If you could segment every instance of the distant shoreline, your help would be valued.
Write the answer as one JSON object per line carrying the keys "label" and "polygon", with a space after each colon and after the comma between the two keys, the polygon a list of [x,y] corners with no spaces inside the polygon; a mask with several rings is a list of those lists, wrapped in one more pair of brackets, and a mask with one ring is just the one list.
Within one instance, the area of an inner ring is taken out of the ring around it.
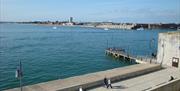
{"label": "distant shoreline", "polygon": [[180,28],[180,24],[171,23],[167,24],[143,24],[127,23],[121,23],[105,22],[83,22],[85,23],[81,22],[83,23],[71,22],[51,22],[47,21],[49,22],[0,22],[0,24],[5,23],[9,23],[24,24],[32,24],[36,25],[51,26],[61,26],[76,27],[94,28],[102,29],[107,30],[112,29],[116,29],[131,30],[144,30],[159,29],[168,29],[179,30]]}
{"label": "distant shoreline", "polygon": [[[117,29],[130,30],[136,30],[139,28],[130,29],[132,28],[125,28],[127,27],[123,28],[119,28],[118,25],[103,25],[99,26],[87,25],[66,25],[52,24],[32,24],[34,25],[38,25],[49,26],[53,26],[51,27],[56,26],[60,26],[64,27],[62,26],[67,27],[77,27],[90,28],[102,29],[106,30],[106,29],[110,30],[109,29],[119,30]],[[145,28],[142,30],[146,30],[159,29],[168,29],[177,30],[179,29],[173,28]],[[180,23],[179,26],[180,28]],[[116,27],[113,27],[114,26]]]}

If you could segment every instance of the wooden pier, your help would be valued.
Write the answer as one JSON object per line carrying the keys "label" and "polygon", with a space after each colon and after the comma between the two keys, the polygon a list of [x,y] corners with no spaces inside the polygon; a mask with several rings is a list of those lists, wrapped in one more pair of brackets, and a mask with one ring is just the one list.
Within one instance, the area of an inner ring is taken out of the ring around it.
{"label": "wooden pier", "polygon": [[142,57],[140,58],[133,56],[128,53],[126,53],[124,49],[118,48],[107,48],[105,51],[106,55],[112,56],[113,57],[117,59],[123,59],[125,61],[133,62],[138,63],[142,63],[140,61],[144,60],[143,59]]}

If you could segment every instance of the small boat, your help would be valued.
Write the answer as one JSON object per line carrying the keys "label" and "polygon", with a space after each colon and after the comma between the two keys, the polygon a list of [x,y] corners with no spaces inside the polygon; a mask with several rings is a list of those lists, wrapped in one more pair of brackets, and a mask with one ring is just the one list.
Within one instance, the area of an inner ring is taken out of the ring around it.
{"label": "small boat", "polygon": [[142,27],[138,28],[135,30],[144,30],[144,28]]}
{"label": "small boat", "polygon": [[57,29],[56,25],[55,27],[54,25],[53,29]]}
{"label": "small boat", "polygon": [[104,28],[104,30],[110,30],[108,28]]}

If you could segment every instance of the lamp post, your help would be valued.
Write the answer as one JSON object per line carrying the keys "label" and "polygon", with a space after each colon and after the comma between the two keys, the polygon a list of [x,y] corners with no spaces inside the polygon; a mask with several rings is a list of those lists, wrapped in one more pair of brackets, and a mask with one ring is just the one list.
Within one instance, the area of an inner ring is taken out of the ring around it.
{"label": "lamp post", "polygon": [[20,91],[22,91],[22,76],[23,78],[22,65],[20,60],[19,62],[19,66],[17,68],[15,77],[19,79]]}

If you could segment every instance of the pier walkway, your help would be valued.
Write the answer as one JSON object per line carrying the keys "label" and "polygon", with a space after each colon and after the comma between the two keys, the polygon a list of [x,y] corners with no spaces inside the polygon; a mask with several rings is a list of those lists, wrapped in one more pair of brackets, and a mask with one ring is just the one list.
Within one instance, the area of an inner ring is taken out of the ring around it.
{"label": "pier walkway", "polygon": [[[89,90],[90,91],[150,91],[155,89],[153,88],[159,87],[161,85],[168,84],[170,79],[170,76],[172,76],[176,79],[180,79],[180,74],[179,69],[171,67],[169,68],[168,68],[154,72],[144,75],[133,78],[118,82],[112,84],[113,88],[111,90],[110,88],[108,89],[103,86],[99,87]],[[175,91],[171,89],[165,89],[167,90],[162,90],[165,91]],[[162,91],[161,89],[160,91]]]}
{"label": "pier walkway", "polygon": [[105,51],[106,55],[112,56],[113,57],[117,59],[122,59],[126,61],[138,63],[146,63],[157,62],[155,60],[157,59],[151,58],[142,57],[130,55],[129,53],[126,53],[124,49],[118,48],[107,48]]}
{"label": "pier walkway", "polygon": [[105,52],[106,52],[107,55],[111,55],[115,57],[115,58],[119,58],[128,59],[136,60],[137,58],[127,53],[126,54],[124,49],[112,48],[107,48]]}
{"label": "pier walkway", "polygon": [[[104,85],[103,84],[103,80],[106,75],[107,78],[111,78],[112,82],[115,82],[129,78],[141,75],[152,72],[156,71],[162,68],[161,67],[161,66],[157,64],[137,64],[133,65],[119,68],[111,69],[109,70],[92,73],[87,74],[79,76],[71,77],[69,78],[56,80],[42,83],[26,86],[23,87],[23,91],[77,91],[80,86],[82,86],[83,89],[91,88]],[[6,90],[9,91],[18,91],[21,89],[17,88],[12,89]],[[103,91],[104,90],[99,90],[99,91]],[[99,88],[101,89],[101,87]]]}

